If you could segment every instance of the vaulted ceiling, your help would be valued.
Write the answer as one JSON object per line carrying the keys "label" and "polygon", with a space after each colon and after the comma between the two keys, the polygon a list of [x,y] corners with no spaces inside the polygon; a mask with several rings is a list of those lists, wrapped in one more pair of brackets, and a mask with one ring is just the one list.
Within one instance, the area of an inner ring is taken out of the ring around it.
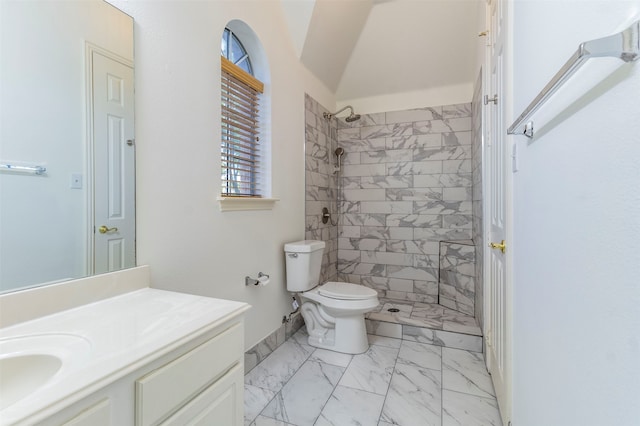
{"label": "vaulted ceiling", "polygon": [[474,80],[479,6],[479,0],[281,0],[295,48],[302,63],[336,95],[338,102],[347,100],[461,85],[472,86]]}

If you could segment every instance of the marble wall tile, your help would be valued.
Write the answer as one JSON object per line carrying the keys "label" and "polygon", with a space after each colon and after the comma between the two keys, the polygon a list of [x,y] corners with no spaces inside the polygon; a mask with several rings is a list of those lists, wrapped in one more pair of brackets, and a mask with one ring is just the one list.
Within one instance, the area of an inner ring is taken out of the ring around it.
{"label": "marble wall tile", "polygon": [[373,335],[394,338],[399,339],[403,339],[402,328],[403,327],[401,324],[378,321],[374,320],[366,319],[365,323],[368,333]]}
{"label": "marble wall tile", "polygon": [[416,135],[386,138],[386,149],[410,149],[432,147],[438,147],[443,145],[442,135],[438,134],[428,134],[424,135]]}
{"label": "marble wall tile", "polygon": [[442,114],[443,118],[466,117],[471,117],[471,104],[467,103],[462,104],[457,104],[447,105],[442,107]]}
{"label": "marble wall tile", "polygon": [[477,76],[472,103],[472,156],[471,160],[472,164],[472,188],[473,240],[476,248],[475,253],[476,257],[474,267],[475,265],[475,317],[480,328],[483,328],[483,280],[484,270],[483,266],[485,245],[483,243],[484,239],[483,224],[483,197],[482,188],[483,184],[482,177],[483,172],[482,168],[483,154],[484,149],[483,145],[482,128],[482,72]]}
{"label": "marble wall tile", "polygon": [[[466,314],[473,316],[475,312],[475,247],[472,241],[440,241],[440,249],[439,268],[440,272],[439,283],[439,303],[447,307]],[[456,328],[453,324],[450,328]]]}
{"label": "marble wall tile", "polygon": [[344,200],[351,201],[374,201],[378,200],[381,201],[385,200],[386,196],[385,189],[344,189],[342,193]]}
{"label": "marble wall tile", "polygon": [[[410,253],[417,254],[432,254],[437,255],[439,252],[439,243],[431,241],[424,241],[402,240],[390,239],[386,241],[386,250],[390,252]],[[413,232],[411,232],[411,238],[413,238]]]}
{"label": "marble wall tile", "polygon": [[396,111],[386,112],[386,123],[390,124],[395,123],[406,123],[418,121],[424,121],[438,119],[442,119],[442,107],[435,107],[431,108],[424,108]]}
{"label": "marble wall tile", "polygon": [[[336,221],[338,214],[338,206],[336,202],[336,198],[338,187],[337,176],[334,172],[335,162],[333,151],[338,145],[337,134],[337,120],[327,120],[322,117],[322,113],[328,110],[309,96],[305,94],[305,191],[306,195],[305,214],[305,239],[325,240],[326,246],[321,271],[321,277],[323,281],[335,279],[337,275],[337,254],[338,250],[337,237],[337,226],[330,223],[322,224],[322,208],[326,207],[333,213]],[[345,134],[345,138],[350,133],[359,140],[360,134],[359,129],[349,129]]]}
{"label": "marble wall tile", "polygon": [[367,176],[386,176],[386,164],[383,163],[379,164],[360,164],[350,165],[344,164],[342,170],[342,176],[346,177]]}
{"label": "marble wall tile", "polygon": [[470,145],[471,145],[471,132],[453,132],[451,133],[442,133],[442,145],[445,146]]}
{"label": "marble wall tile", "polygon": [[364,201],[360,203],[360,213],[400,213],[409,214],[413,212],[413,203],[409,201],[400,202],[384,201]]}
{"label": "marble wall tile", "polygon": [[361,164],[384,163],[407,161],[412,161],[413,155],[414,150],[410,149],[386,149],[388,150],[375,151],[371,151],[361,152]]}
{"label": "marble wall tile", "polygon": [[408,188],[413,186],[413,176],[361,176],[359,183],[359,188],[365,189],[376,188]]}
{"label": "marble wall tile", "polygon": [[449,188],[456,187],[471,187],[472,183],[472,175],[470,174],[456,173],[458,174],[444,174],[422,175],[417,175],[413,176],[413,186],[417,188],[434,188],[445,187]]}
{"label": "marble wall tile", "polygon": [[462,160],[458,159],[459,160],[442,160],[442,173],[472,173],[471,161],[467,159]]}
{"label": "marble wall tile", "polygon": [[[433,301],[437,296],[432,287],[439,281],[437,266],[429,256],[438,254],[440,240],[470,239],[473,227],[472,212],[472,104],[458,104],[365,115],[356,122],[337,121],[337,143],[346,153],[341,173],[340,237],[337,242],[337,275],[370,286],[386,296],[396,297],[409,301]],[[330,176],[323,174],[328,167],[321,160],[331,156],[327,145],[333,131],[325,121],[317,119],[323,108],[306,99],[307,113],[316,117],[307,121],[308,144],[310,169],[307,180],[315,186],[307,189],[309,199],[321,204],[333,195]],[[317,226],[314,217],[305,222],[307,232]]]}
{"label": "marble wall tile", "polygon": [[394,124],[378,125],[361,127],[361,139],[367,139],[393,137],[406,136],[414,134],[413,123],[396,123]]}
{"label": "marble wall tile", "polygon": [[416,280],[425,281],[438,281],[437,272],[431,268],[421,267],[405,266],[387,265],[387,277],[394,278],[399,278]]}
{"label": "marble wall tile", "polygon": [[412,266],[414,260],[413,255],[409,254],[397,253],[384,252],[370,251],[360,251],[362,263],[369,263],[391,265],[399,265]]}
{"label": "marble wall tile", "polygon": [[[345,139],[343,136],[344,135],[343,131],[339,131],[338,134],[339,142],[339,146],[343,147],[347,153],[353,152],[357,153],[365,151],[377,151],[386,149],[386,142],[387,138],[383,137],[378,138],[374,137],[368,139],[360,138],[358,133],[358,137],[354,139],[353,135],[347,134]],[[358,132],[361,130],[358,127]]]}
{"label": "marble wall tile", "polygon": [[461,349],[473,352],[482,352],[482,337],[478,336],[460,334],[446,331],[434,330],[407,325],[403,325],[403,339],[436,345],[451,348]]}

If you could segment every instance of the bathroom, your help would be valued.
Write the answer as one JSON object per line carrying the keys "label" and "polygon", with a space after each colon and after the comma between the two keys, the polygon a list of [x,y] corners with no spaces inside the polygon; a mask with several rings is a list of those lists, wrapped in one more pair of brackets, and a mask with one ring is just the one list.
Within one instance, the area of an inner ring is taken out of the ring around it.
{"label": "bathroom", "polygon": [[[468,20],[447,25],[464,30],[472,47],[465,55],[447,50],[438,53],[468,68],[466,85],[402,90],[400,74],[377,84],[387,92],[337,98],[338,71],[317,66],[312,73],[312,58],[305,56],[305,39],[318,40],[317,32],[332,38],[332,50],[316,54],[330,56],[333,63],[363,62],[353,48],[366,21],[355,19],[335,36],[330,29],[341,28],[335,20],[326,27],[308,27],[312,14],[324,12],[319,6],[344,3],[340,17],[367,15],[387,23],[385,30],[422,19],[435,26],[442,15],[405,12],[448,2],[395,1],[329,2],[230,1],[178,2],[111,1],[135,21],[136,265],[149,265],[153,288],[249,303],[251,309],[245,313],[245,350],[274,335],[277,344],[288,337],[281,320],[293,310],[286,284],[283,244],[307,237],[305,166],[306,95],[332,112],[350,103],[363,120],[381,113],[461,105],[468,114],[485,52],[481,32],[487,31],[484,2],[450,2],[463,7]],[[637,104],[623,97],[624,92],[638,93],[638,66],[621,71],[631,84],[614,86],[568,120],[575,142],[550,131],[531,144],[518,135],[519,172],[513,175],[514,256],[512,273],[514,281],[512,335],[512,421],[513,425],[568,424],[636,424],[640,414],[634,400],[640,379],[636,364],[638,321],[636,280],[628,265],[637,264],[639,232],[631,218],[638,212],[637,189],[628,185],[638,179],[638,171],[626,162],[639,159],[637,137],[620,129],[613,149],[584,150],[595,130],[588,126],[614,105],[623,105],[607,116],[618,130],[639,119]],[[271,142],[270,197],[278,199],[268,211],[222,211],[218,200],[220,111],[218,86],[220,63],[217,54],[221,33],[232,19],[247,23],[258,36],[270,63],[268,86]],[[611,1],[492,2],[507,7],[514,37],[509,47],[513,90],[504,97],[509,117],[517,117],[583,41],[615,33],[640,12],[635,1]],[[245,287],[245,276],[257,277],[259,271],[270,275],[269,286]],[[340,238],[336,228],[332,253],[339,268]],[[418,56],[423,41],[412,41],[405,56]],[[344,170],[354,165],[352,151],[345,143]],[[607,241],[618,241],[621,250],[596,249]],[[559,244],[567,255],[561,262],[555,249]],[[549,206],[555,206],[554,220],[545,215]],[[595,319],[593,313],[605,310],[605,318]],[[425,69],[439,62],[425,59]],[[338,128],[338,142],[348,131]],[[589,188],[596,188],[596,197],[584,192]],[[355,86],[359,76],[351,74]]]}

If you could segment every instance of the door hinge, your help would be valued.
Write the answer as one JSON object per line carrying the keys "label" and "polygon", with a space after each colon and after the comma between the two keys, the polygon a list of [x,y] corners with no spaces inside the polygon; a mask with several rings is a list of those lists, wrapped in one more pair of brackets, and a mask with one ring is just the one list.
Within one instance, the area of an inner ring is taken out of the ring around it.
{"label": "door hinge", "polygon": [[497,105],[498,101],[498,95],[496,94],[492,97],[494,98],[489,98],[489,96],[488,95],[484,95],[484,105],[488,105],[490,102],[494,104],[495,105]]}

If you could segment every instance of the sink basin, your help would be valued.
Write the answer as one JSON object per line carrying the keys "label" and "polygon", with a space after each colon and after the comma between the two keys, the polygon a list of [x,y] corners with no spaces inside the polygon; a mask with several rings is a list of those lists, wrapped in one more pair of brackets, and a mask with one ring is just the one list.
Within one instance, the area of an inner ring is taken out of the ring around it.
{"label": "sink basin", "polygon": [[68,334],[37,334],[0,339],[0,411],[32,394],[44,386],[62,377],[80,365],[90,352],[91,344],[84,337]]}
{"label": "sink basin", "polygon": [[58,358],[54,356],[46,354],[35,354],[31,355],[24,355],[12,356],[0,359],[0,410],[30,394],[47,382],[59,371],[62,365],[62,361]]}

